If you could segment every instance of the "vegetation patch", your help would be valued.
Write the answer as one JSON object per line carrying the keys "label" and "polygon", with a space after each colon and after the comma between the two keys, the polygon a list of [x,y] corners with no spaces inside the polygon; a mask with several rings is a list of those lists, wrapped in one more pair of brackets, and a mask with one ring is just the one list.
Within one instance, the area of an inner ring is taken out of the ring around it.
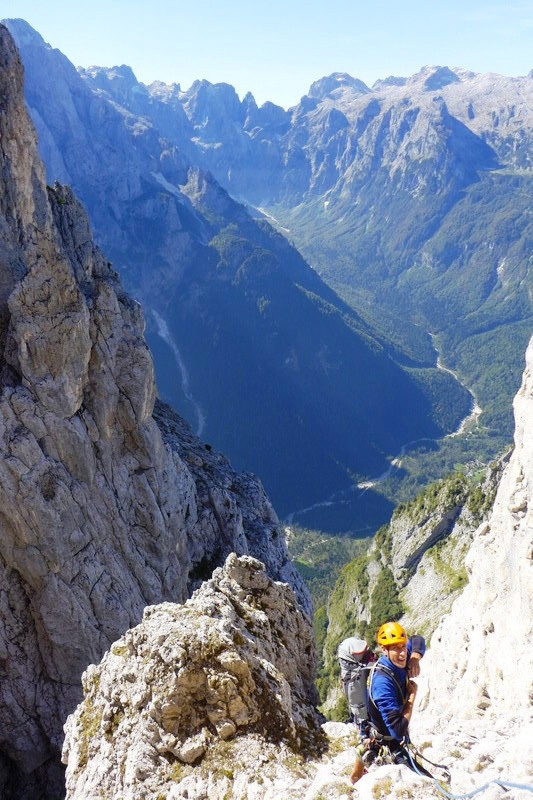
{"label": "vegetation patch", "polygon": [[294,525],[287,529],[288,533],[287,541],[289,552],[296,567],[304,579],[311,593],[315,608],[326,605],[328,598],[336,583],[341,569],[356,556],[367,549],[368,540],[356,540],[346,536],[332,536],[323,532],[304,528]]}
{"label": "vegetation patch", "polygon": [[99,732],[102,720],[102,714],[101,710],[97,709],[86,699],[83,704],[82,710],[79,716],[78,727],[79,725],[79,767],[84,768],[88,761],[90,742]]}
{"label": "vegetation patch", "polygon": [[[428,556],[432,559],[434,568],[436,573],[443,581],[445,587],[450,595],[451,594],[463,588],[468,582],[468,575],[464,563],[464,559],[457,554],[456,559],[459,566],[453,567],[448,557],[450,548],[450,543],[448,539],[443,539],[435,544],[428,552]],[[465,546],[462,551],[467,551]]]}
{"label": "vegetation patch", "polygon": [[372,788],[372,795],[375,800],[381,800],[381,798],[385,798],[389,797],[393,795],[392,786],[392,779],[388,777],[376,782]]}
{"label": "vegetation patch", "polygon": [[393,516],[394,520],[400,515],[406,515],[414,524],[424,524],[427,518],[439,508],[445,511],[451,508],[463,505],[468,497],[469,486],[466,478],[461,472],[453,474],[430,485],[425,489],[413,500],[407,503],[401,503],[397,508]]}
{"label": "vegetation patch", "polygon": [[397,620],[404,614],[404,608],[400,596],[399,591],[390,568],[386,567],[379,573],[372,595],[370,610],[371,614],[370,629],[374,632],[378,629],[380,625],[389,620]]}

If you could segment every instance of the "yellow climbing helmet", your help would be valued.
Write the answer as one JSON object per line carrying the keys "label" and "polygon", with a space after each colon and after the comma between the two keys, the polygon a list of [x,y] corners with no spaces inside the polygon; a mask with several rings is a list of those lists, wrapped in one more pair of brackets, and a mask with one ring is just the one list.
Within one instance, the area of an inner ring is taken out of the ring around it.
{"label": "yellow climbing helmet", "polygon": [[377,642],[382,646],[388,646],[398,644],[406,644],[408,640],[407,634],[401,625],[396,622],[387,622],[380,627],[377,633]]}

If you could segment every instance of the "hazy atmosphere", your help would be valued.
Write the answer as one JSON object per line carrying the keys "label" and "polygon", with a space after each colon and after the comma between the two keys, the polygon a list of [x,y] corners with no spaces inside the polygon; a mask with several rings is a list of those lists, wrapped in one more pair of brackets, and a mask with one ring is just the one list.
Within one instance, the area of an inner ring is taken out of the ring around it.
{"label": "hazy atmosphere", "polygon": [[76,66],[113,66],[124,63],[132,67],[138,79],[146,84],[156,80],[179,83],[184,90],[196,79],[231,83],[241,96],[251,91],[259,104],[269,100],[286,107],[297,103],[312,81],[336,71],[345,71],[371,85],[375,80],[393,75],[411,75],[427,63],[459,67],[479,72],[492,71],[508,75],[525,75],[532,68],[531,39],[533,28],[533,8],[530,2],[490,2],[453,0],[449,2],[391,1],[374,4],[336,0],[327,4],[313,0],[305,4],[305,14],[301,3],[275,0],[264,5],[241,1],[198,3],[157,0],[148,5],[137,0],[118,0],[112,3],[96,0],[91,3],[41,2],[37,0],[3,0],[1,17],[24,18],[53,46],[61,50]]}

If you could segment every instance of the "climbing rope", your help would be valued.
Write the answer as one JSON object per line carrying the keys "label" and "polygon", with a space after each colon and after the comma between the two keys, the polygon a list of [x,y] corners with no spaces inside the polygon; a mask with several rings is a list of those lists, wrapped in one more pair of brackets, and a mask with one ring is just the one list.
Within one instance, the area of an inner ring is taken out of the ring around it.
{"label": "climbing rope", "polygon": [[431,761],[418,750],[414,746],[411,742],[407,741],[405,745],[411,760],[410,749],[414,754],[414,756],[419,758],[434,767],[439,769],[444,772],[446,781],[449,782],[451,779],[449,768],[445,765],[436,763]]}
{"label": "climbing rope", "polygon": [[[533,786],[524,784],[511,783],[505,781],[493,780],[474,790],[468,793],[462,794],[453,794],[447,791],[437,779],[433,778],[435,784],[438,791],[449,800],[465,800],[483,792],[487,790],[490,786],[494,784],[507,791],[512,788],[528,791],[533,793]],[[442,765],[434,764],[419,753],[410,744],[406,746],[408,756],[414,771],[423,777],[423,773],[418,768],[415,760],[410,750],[412,750],[419,756],[434,766],[445,770],[449,774],[448,769]]]}

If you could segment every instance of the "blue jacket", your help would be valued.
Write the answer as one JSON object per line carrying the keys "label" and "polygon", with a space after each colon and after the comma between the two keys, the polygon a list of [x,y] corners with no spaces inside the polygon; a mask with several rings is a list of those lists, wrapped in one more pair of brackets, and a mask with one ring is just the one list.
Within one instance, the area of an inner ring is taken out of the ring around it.
{"label": "blue jacket", "polygon": [[[416,652],[425,655],[425,642],[422,636],[414,636],[407,642],[408,658],[406,669],[395,666],[384,654],[379,658],[372,676],[371,684],[369,688],[370,696],[368,707],[369,715],[372,725],[384,736],[391,737],[398,742],[405,738],[408,732],[408,722],[403,716],[403,710],[407,697],[408,669],[409,660],[412,652]],[[380,670],[380,664],[384,667],[383,671]]]}

